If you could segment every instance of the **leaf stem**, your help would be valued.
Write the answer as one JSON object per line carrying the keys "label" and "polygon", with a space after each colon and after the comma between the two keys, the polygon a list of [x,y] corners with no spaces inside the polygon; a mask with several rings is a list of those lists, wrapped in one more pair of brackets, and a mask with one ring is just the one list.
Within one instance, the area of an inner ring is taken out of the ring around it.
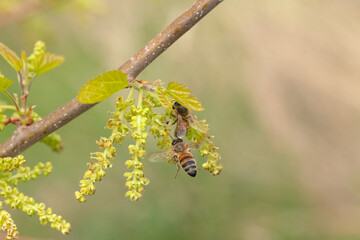
{"label": "leaf stem", "polygon": [[12,105],[0,105],[0,109],[5,109],[16,110],[16,107]]}
{"label": "leaf stem", "polygon": [[20,70],[18,73],[18,76],[19,82],[21,89],[21,98],[20,96],[21,102],[21,108],[25,113],[26,107],[26,97],[24,97],[25,95],[25,87],[23,77],[23,75]]}
{"label": "leaf stem", "polygon": [[143,89],[141,88],[139,89],[138,102],[138,106],[142,106],[143,94]]}
{"label": "leaf stem", "polygon": [[13,102],[15,108],[19,115],[23,114],[22,113],[20,110],[18,105],[14,98],[13,98],[6,90],[2,92]]}
{"label": "leaf stem", "polygon": [[129,94],[126,100],[127,103],[132,97],[134,91],[134,87],[131,87]]}

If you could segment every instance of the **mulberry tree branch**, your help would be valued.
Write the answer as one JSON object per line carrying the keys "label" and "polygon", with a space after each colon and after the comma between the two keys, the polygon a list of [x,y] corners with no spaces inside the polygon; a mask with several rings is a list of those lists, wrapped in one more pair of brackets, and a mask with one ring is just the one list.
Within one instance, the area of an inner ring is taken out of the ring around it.
{"label": "mulberry tree branch", "polygon": [[[145,46],[126,62],[121,66],[117,68],[127,74],[128,80],[134,79],[154,60],[192,27],[197,23],[208,13],[224,0],[197,0],[194,4],[179,17],[149,42]],[[97,104],[83,104],[79,102],[74,98],[41,120],[30,126],[22,126],[17,129],[10,138],[0,145],[0,157],[12,157],[17,155],[22,152],[35,143],[66,124]]]}

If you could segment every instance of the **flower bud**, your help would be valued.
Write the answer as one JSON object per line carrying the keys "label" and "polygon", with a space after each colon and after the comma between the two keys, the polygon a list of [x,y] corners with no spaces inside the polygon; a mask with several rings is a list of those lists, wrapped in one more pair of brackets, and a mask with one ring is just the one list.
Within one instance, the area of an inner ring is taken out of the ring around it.
{"label": "flower bud", "polygon": [[125,164],[128,168],[132,168],[134,165],[133,161],[131,160],[127,160],[125,163]]}

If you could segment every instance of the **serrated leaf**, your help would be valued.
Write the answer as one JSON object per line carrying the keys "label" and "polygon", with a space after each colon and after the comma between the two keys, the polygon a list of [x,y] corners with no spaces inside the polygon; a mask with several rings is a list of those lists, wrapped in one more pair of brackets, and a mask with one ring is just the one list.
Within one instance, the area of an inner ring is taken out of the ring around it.
{"label": "serrated leaf", "polygon": [[182,96],[174,95],[173,93],[169,92],[167,93],[175,100],[183,106],[190,110],[199,111],[205,110],[204,109],[203,107],[196,97],[190,96]]}
{"label": "serrated leaf", "polygon": [[98,76],[84,85],[80,91],[77,97],[78,101],[85,104],[90,104],[102,101],[106,99],[113,94],[122,89],[128,86],[128,82],[126,74],[118,70],[113,70]]}
{"label": "serrated leaf", "polygon": [[13,82],[9,79],[2,77],[0,77],[0,91],[5,91],[7,88],[13,84]]}
{"label": "serrated leaf", "polygon": [[0,53],[4,58],[16,71],[20,71],[22,67],[21,64],[21,62],[19,58],[16,54],[16,53],[12,51],[12,50],[2,43],[0,41]]}
{"label": "serrated leaf", "polygon": [[183,106],[190,110],[199,111],[205,110],[201,104],[198,100],[198,99],[192,96],[189,96],[191,92],[189,89],[182,85],[178,83],[174,82],[170,82],[165,92],[167,95],[171,97]]}
{"label": "serrated leaf", "polygon": [[156,90],[157,97],[162,106],[164,106],[166,108],[171,109],[173,104],[172,104],[171,100],[168,95],[167,96],[164,92],[165,89],[162,87],[157,87]]}
{"label": "serrated leaf", "polygon": [[170,91],[177,95],[186,96],[190,95],[191,93],[191,91],[186,87],[185,86],[175,82],[171,82],[168,84],[167,91]]}
{"label": "serrated leaf", "polygon": [[34,65],[34,73],[38,75],[42,74],[58,66],[63,63],[65,59],[63,56],[59,56],[51,53],[46,52],[42,54],[37,56],[36,57]]}

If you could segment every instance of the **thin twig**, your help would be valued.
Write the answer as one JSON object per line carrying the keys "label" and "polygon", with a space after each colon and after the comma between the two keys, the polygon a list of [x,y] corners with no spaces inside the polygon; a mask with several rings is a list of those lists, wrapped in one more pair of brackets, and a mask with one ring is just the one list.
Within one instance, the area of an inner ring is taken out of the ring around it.
{"label": "thin twig", "polygon": [[[128,79],[135,79],[138,74],[142,71],[155,59],[204,17],[208,13],[224,0],[198,0],[187,10],[153,39],[142,49],[139,51],[118,69],[127,74]],[[42,120],[28,127],[23,126],[19,127],[7,141],[0,145],[0,157],[11,156],[15,156],[56,130],[63,126],[78,116],[97,104],[83,104],[79,102],[75,98],[70,101],[47,116]]]}

